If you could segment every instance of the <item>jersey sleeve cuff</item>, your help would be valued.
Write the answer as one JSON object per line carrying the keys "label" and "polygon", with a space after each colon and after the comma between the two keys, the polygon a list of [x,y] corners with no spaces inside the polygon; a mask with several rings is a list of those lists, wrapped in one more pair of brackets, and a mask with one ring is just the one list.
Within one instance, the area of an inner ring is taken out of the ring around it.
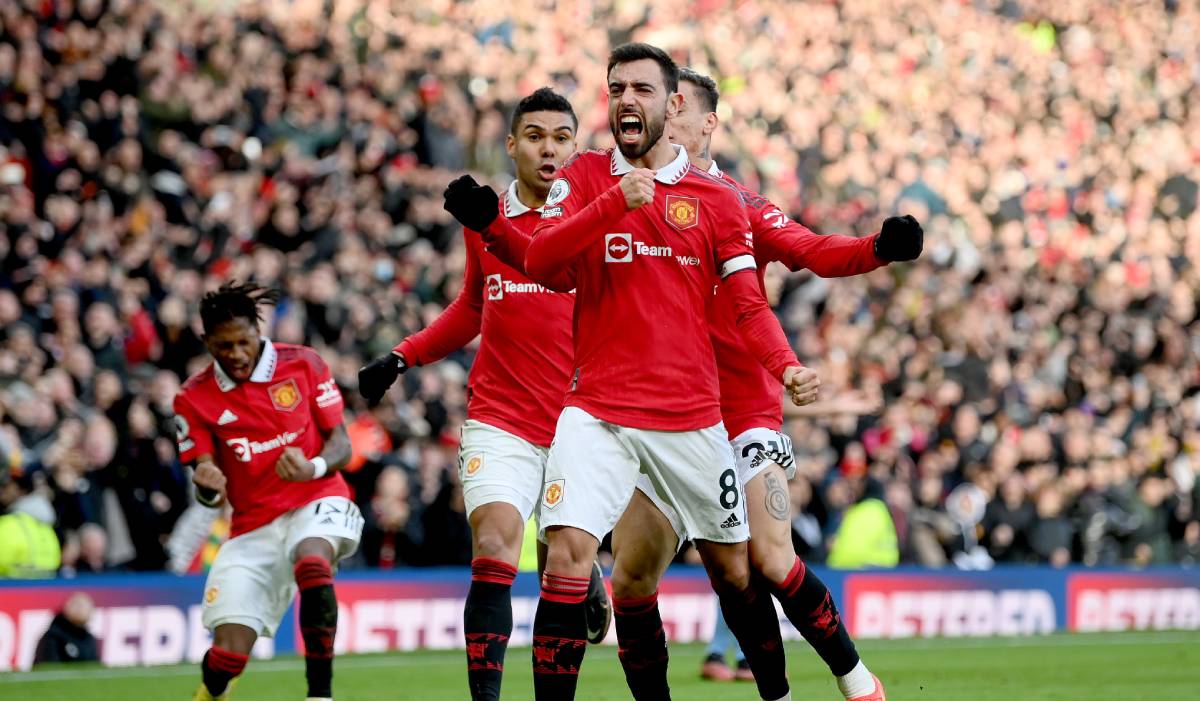
{"label": "jersey sleeve cuff", "polygon": [[415,350],[414,345],[411,340],[407,338],[393,348],[392,352],[401,356],[407,366],[411,367],[420,364],[417,360],[418,355]]}

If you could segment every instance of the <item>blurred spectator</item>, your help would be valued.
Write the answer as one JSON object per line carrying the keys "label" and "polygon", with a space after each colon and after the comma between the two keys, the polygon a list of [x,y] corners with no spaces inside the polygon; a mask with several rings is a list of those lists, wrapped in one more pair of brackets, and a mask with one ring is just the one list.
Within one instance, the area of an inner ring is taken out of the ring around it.
{"label": "blurred spectator", "polygon": [[1074,535],[1074,525],[1063,515],[1064,501],[1060,490],[1055,484],[1049,484],[1041,488],[1035,499],[1037,517],[1030,530],[1029,536],[1030,546],[1038,562],[1051,564],[1056,567],[1061,567],[1071,562],[1071,551]]}
{"label": "blurred spectator", "polygon": [[895,529],[886,505],[876,492],[877,486],[860,479],[855,486],[861,498],[854,505],[847,509],[831,545],[827,562],[831,568],[850,569],[869,567],[895,567],[900,560]]}
{"label": "blurred spectator", "polygon": [[0,578],[31,578],[52,576],[61,564],[61,549],[53,528],[54,522],[54,509],[44,498],[29,493],[13,478],[7,465],[0,464],[0,508],[7,513],[0,514]]}
{"label": "blurred spectator", "polygon": [[998,562],[1026,562],[1030,555],[1029,535],[1036,516],[1033,504],[1028,500],[1023,480],[1019,475],[1013,475],[1004,481],[997,496],[988,504],[984,522],[985,544],[992,558]]}
{"label": "blurred spectator", "polygon": [[368,566],[388,568],[408,564],[424,564],[421,553],[423,548],[425,535],[422,522],[413,513],[420,503],[410,491],[409,478],[401,467],[388,466],[380,473],[368,508],[364,510],[365,524],[360,550]]}
{"label": "blurred spectator", "polygon": [[69,597],[61,610],[55,616],[46,632],[39,641],[36,648],[33,664],[69,662],[99,662],[99,649],[97,640],[87,628],[94,609],[93,601],[86,593],[76,592]]}

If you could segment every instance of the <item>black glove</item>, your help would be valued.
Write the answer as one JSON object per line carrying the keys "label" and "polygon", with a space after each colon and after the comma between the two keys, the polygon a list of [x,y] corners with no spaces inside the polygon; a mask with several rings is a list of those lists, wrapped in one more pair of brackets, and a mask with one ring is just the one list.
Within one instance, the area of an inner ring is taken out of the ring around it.
{"label": "black glove", "polygon": [[379,403],[383,396],[401,373],[408,369],[404,359],[395,353],[389,353],[376,359],[360,369],[358,374],[359,386],[359,392],[367,401],[369,406],[374,407]]}
{"label": "black glove", "polygon": [[923,249],[923,229],[915,218],[909,215],[890,217],[884,221],[881,231],[876,238],[873,251],[878,259],[889,262],[914,260],[918,258]]}
{"label": "black glove", "polygon": [[465,227],[480,233],[489,226],[499,214],[499,200],[497,194],[488,186],[478,184],[470,175],[463,175],[450,183],[444,192],[444,209],[451,214]]}

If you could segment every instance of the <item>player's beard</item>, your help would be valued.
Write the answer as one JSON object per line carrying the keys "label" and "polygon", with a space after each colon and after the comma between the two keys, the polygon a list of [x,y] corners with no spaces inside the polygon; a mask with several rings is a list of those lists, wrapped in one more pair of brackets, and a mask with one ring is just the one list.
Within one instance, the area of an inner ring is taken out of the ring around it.
{"label": "player's beard", "polygon": [[628,160],[640,158],[650,151],[664,135],[666,123],[665,114],[659,114],[652,120],[648,114],[644,119],[644,128],[643,135],[646,139],[634,145],[627,145],[621,141],[619,129],[619,117],[615,122],[611,122],[610,125],[614,138],[621,153]]}

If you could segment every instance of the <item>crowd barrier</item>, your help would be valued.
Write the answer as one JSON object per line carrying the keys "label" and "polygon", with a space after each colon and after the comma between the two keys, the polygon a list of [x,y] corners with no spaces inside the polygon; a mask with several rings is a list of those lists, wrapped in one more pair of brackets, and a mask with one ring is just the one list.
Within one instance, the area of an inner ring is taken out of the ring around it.
{"label": "crowd barrier", "polygon": [[[856,639],[944,636],[1031,636],[1061,631],[1200,630],[1200,569],[1156,568],[1137,570],[1019,567],[1000,567],[983,573],[911,568],[850,572],[813,567],[839,601],[845,622]],[[74,591],[87,591],[98,605],[90,626],[101,644],[102,661],[109,666],[153,665],[199,660],[210,641],[200,621],[201,603],[205,594],[203,577],[160,574],[117,574],[48,581],[0,581],[0,671],[29,669],[38,640],[65,599]],[[336,583],[340,611],[336,647],[339,654],[462,647],[462,609],[470,578],[466,569],[343,572]],[[663,620],[672,642],[705,640],[713,626],[717,606],[702,569],[681,567],[671,569],[659,588]],[[514,625],[512,645],[529,645],[538,591],[536,575],[521,573],[513,589]],[[259,657],[297,653],[301,644],[293,605],[274,640],[261,640],[254,653]],[[794,629],[782,619],[785,638],[799,638]]]}

